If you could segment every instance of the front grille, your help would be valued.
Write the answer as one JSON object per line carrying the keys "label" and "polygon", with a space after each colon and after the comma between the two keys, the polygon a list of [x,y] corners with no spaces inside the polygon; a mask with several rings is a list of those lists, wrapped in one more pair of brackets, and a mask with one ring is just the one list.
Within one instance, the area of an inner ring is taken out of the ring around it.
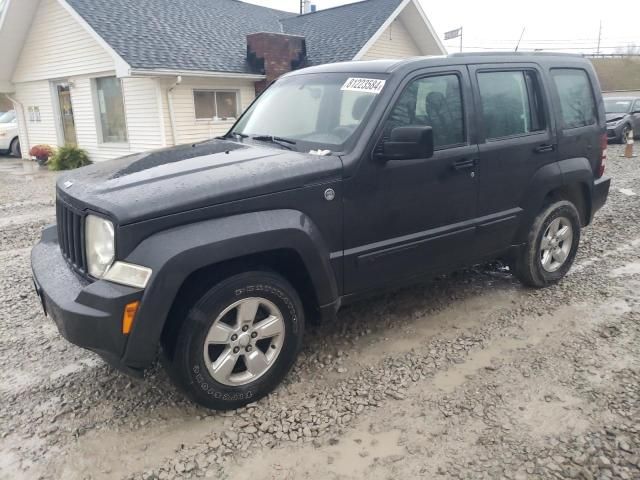
{"label": "front grille", "polygon": [[58,198],[56,204],[58,239],[61,251],[66,260],[75,268],[83,273],[86,273],[86,256],[84,246],[85,241],[84,236],[84,216],[79,212],[73,209]]}

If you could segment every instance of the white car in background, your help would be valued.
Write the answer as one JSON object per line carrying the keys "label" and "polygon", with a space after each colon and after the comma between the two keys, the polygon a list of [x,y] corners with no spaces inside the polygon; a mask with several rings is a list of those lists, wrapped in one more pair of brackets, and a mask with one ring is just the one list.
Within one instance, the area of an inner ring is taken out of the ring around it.
{"label": "white car in background", "polygon": [[18,136],[18,129],[15,110],[11,110],[0,114],[0,153],[7,153],[17,157],[21,157],[20,143]]}

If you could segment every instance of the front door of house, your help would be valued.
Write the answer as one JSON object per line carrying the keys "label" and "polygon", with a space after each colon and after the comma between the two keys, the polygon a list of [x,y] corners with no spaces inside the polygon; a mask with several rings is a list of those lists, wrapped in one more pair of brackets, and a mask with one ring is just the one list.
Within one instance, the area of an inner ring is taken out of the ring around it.
{"label": "front door of house", "polygon": [[77,146],[77,141],[75,124],[72,104],[69,84],[65,82],[56,83],[56,89],[59,106],[59,121],[61,128],[62,137],[65,145]]}

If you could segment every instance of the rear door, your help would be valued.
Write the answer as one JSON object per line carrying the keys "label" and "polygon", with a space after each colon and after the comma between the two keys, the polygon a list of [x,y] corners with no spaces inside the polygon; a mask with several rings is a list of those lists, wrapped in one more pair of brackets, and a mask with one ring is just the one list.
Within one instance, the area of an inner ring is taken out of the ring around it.
{"label": "rear door", "polygon": [[545,165],[557,161],[557,141],[552,123],[553,118],[549,113],[549,101],[544,75],[537,64],[484,64],[469,66],[473,85],[477,119],[479,127],[479,189],[477,245],[478,250],[488,257],[505,249],[511,244],[522,213],[523,197],[536,171]]}

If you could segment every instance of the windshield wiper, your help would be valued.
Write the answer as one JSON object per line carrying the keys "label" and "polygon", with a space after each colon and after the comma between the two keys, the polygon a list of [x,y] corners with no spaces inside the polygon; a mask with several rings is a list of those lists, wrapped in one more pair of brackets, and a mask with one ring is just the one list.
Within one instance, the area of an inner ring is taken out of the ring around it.
{"label": "windshield wiper", "polygon": [[296,145],[297,142],[292,140],[280,137],[267,135],[258,135],[251,137],[254,140],[259,141],[263,141],[272,143],[277,144],[292,151],[292,147],[289,145]]}

